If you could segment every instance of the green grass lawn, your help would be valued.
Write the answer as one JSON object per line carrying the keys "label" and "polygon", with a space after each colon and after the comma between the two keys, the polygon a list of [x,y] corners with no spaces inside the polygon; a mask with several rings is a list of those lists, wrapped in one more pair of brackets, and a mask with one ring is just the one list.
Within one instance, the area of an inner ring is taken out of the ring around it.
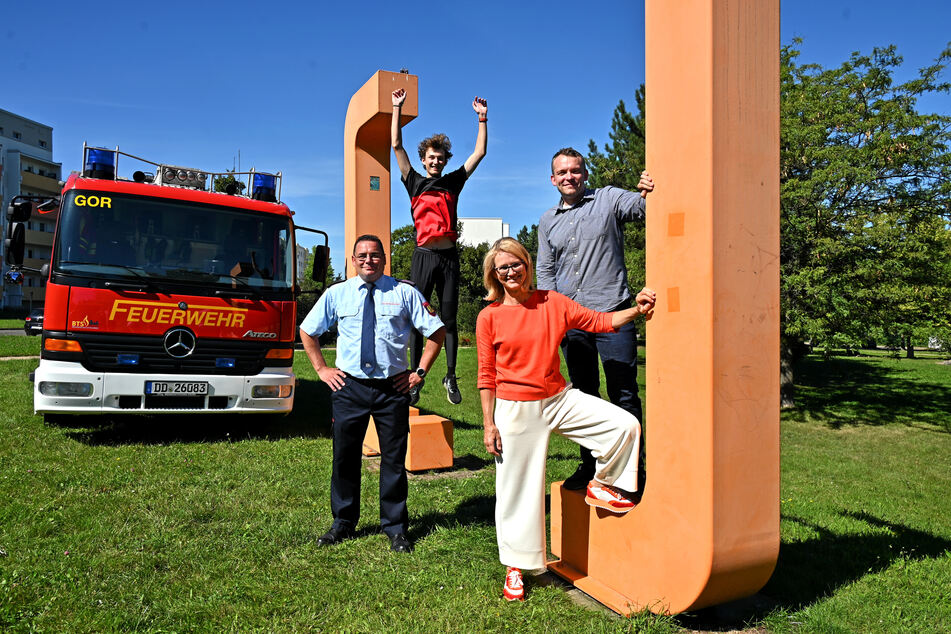
{"label": "green grass lawn", "polygon": [[0,357],[14,357],[39,356],[41,348],[41,342],[42,338],[39,336],[11,336],[0,336]]}
{"label": "green grass lawn", "polygon": [[[395,556],[378,530],[377,463],[366,460],[359,538],[333,548],[318,549],[314,541],[331,523],[328,492],[331,455],[329,396],[300,352],[295,363],[301,379],[295,412],[287,417],[230,416],[103,420],[91,417],[53,425],[32,414],[30,372],[36,360],[0,362],[0,500],[0,631],[490,631],[665,632],[694,627],[710,614],[622,619],[574,602],[560,585],[529,580],[530,600],[515,606],[500,599],[502,570],[497,558],[493,520],[494,467],[482,446],[481,417],[474,380],[462,380],[463,405],[451,407],[440,384],[441,359],[424,391],[420,407],[455,420],[455,470],[411,476],[409,505],[414,555]],[[951,437],[942,410],[951,400],[951,367],[927,360],[809,357],[798,369],[801,410],[782,416],[782,543],[778,565],[756,608],[715,629],[751,627],[763,631],[951,631]],[[555,436],[551,444],[548,480],[564,479],[575,467],[577,448]],[[475,350],[460,350],[460,376],[474,377]]]}

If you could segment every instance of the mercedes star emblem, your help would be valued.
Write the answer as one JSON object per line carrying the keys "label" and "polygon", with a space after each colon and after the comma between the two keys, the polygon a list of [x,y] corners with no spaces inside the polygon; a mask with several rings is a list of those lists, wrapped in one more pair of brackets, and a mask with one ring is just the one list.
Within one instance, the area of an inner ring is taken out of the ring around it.
{"label": "mercedes star emblem", "polygon": [[189,356],[194,350],[196,346],[196,339],[194,334],[185,328],[176,328],[167,332],[164,338],[164,347],[166,351],[171,357],[178,358],[183,358]]}

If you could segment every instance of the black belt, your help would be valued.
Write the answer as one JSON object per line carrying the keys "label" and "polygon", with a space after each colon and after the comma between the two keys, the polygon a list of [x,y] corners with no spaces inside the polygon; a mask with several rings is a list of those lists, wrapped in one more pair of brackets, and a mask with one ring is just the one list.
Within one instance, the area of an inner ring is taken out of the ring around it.
{"label": "black belt", "polygon": [[347,378],[368,386],[379,386],[384,385],[388,386],[392,385],[396,377],[408,373],[409,369],[392,377],[384,378],[364,378],[355,376],[345,372],[344,373]]}

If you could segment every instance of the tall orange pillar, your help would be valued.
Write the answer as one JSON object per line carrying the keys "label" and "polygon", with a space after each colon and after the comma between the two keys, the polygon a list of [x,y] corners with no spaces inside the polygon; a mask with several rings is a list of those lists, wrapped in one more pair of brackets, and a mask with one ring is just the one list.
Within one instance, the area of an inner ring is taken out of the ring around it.
{"label": "tall orange pillar", "polygon": [[[344,147],[345,225],[345,248],[349,252],[357,236],[369,233],[378,235],[383,242],[386,253],[390,253],[390,157],[392,153],[390,138],[390,128],[392,113],[392,92],[399,88],[406,89],[407,97],[401,109],[401,126],[416,118],[418,111],[418,76],[381,70],[375,73],[351,98],[346,115]],[[351,261],[347,258],[346,277],[355,275]],[[390,274],[390,265],[388,260],[384,273]]]}
{"label": "tall orange pillar", "polygon": [[646,0],[646,63],[647,167],[658,186],[647,202],[647,284],[659,292],[655,318],[647,325],[647,364],[648,478],[641,503],[624,517],[585,506],[582,495],[552,486],[552,550],[560,559],[549,567],[621,614],[644,609],[675,613],[752,595],[766,583],[776,563],[779,539],[779,0]]}

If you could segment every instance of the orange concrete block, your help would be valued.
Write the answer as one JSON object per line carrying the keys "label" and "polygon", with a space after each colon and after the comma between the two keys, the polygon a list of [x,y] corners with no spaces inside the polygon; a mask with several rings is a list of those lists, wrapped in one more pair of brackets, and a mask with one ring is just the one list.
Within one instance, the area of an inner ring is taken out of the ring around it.
{"label": "orange concrete block", "polygon": [[436,415],[422,415],[410,418],[410,429],[406,460],[406,469],[410,471],[422,471],[426,470],[453,467],[453,426],[451,421]]}
{"label": "orange concrete block", "polygon": [[779,540],[779,0],[694,0],[688,2],[646,1],[647,168],[658,186],[647,201],[647,285],[659,291],[654,320],[648,323],[647,366],[648,478],[641,503],[623,517],[586,506],[581,495],[553,485],[551,499],[552,550],[561,558],[549,568],[621,614],[646,608],[656,612],[683,612],[751,595],[763,586],[775,568]]}
{"label": "orange concrete block", "polygon": [[[368,456],[376,456],[380,454],[379,443],[375,422],[371,415],[365,438],[363,442],[363,455]],[[419,416],[419,408],[411,406],[409,412],[410,421]]]}

